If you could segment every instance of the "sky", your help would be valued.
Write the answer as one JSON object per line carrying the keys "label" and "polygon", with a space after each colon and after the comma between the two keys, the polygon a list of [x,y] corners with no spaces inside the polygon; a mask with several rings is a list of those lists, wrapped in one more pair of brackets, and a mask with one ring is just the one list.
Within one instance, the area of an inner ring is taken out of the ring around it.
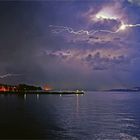
{"label": "sky", "polygon": [[66,1],[60,0],[47,0],[45,1],[1,1],[0,4],[0,77],[0,83],[14,84],[23,83],[43,86],[43,85],[47,84],[51,86],[55,89],[75,89],[94,90],[116,88],[127,88],[140,86],[140,78],[139,74],[140,70],[140,11],[140,0],[70,0]]}

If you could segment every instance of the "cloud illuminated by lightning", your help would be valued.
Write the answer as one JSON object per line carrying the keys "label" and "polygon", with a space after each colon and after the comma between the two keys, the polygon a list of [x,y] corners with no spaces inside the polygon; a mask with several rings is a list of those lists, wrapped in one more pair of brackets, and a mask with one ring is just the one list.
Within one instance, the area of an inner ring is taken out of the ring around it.
{"label": "cloud illuminated by lightning", "polygon": [[[116,20],[120,19],[118,20],[122,19],[122,18],[124,14],[122,13],[124,13],[120,4],[120,3],[117,2],[112,5],[110,5],[102,7],[103,8],[98,11],[97,12],[95,15],[94,10],[95,9],[90,9],[90,13],[89,11],[87,14],[88,19],[92,22],[94,21],[97,22],[95,21],[106,20]],[[121,12],[118,11],[122,10],[121,11]]]}
{"label": "cloud illuminated by lightning", "polygon": [[96,17],[96,19],[100,20],[104,19],[115,20],[119,18],[115,15],[113,15],[115,14],[109,11],[108,10],[110,9],[105,9],[96,14],[95,18],[93,17],[91,15],[91,20],[94,20]]}
{"label": "cloud illuminated by lightning", "polygon": [[1,79],[13,76],[20,76],[22,74],[12,74],[8,73],[4,75],[0,75],[0,77]]}

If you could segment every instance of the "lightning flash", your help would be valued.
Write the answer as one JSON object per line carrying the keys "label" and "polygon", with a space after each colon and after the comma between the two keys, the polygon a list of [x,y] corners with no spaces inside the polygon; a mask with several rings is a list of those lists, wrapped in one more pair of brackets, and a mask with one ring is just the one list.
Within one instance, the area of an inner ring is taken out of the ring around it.
{"label": "lightning flash", "polygon": [[122,18],[118,16],[113,9],[113,7],[106,7],[104,8],[95,15],[91,15],[88,17],[92,20],[91,21],[109,20],[117,20],[115,21],[119,20],[120,21],[120,25],[116,31],[108,30],[90,30],[90,31],[82,29],[82,30],[75,31],[73,28],[69,27],[61,26],[57,26],[51,25],[49,26],[52,30],[51,29],[52,33],[58,33],[58,34],[63,32],[67,32],[71,34],[78,35],[88,35],[88,36],[96,34],[100,32],[115,34],[123,31],[129,28],[136,27],[140,27],[140,24],[128,24],[124,23],[121,19]]}
{"label": "lightning flash", "polygon": [[20,76],[22,74],[12,74],[8,73],[4,75],[0,75],[0,77],[1,79],[13,76]]}
{"label": "lightning flash", "polygon": [[93,35],[100,32],[112,33],[113,34],[120,32],[127,29],[128,28],[136,27],[140,27],[140,24],[125,24],[122,22],[120,26],[116,31],[106,30],[93,30],[87,31],[89,30],[83,30],[83,29],[78,31],[74,31],[74,29],[69,27],[61,26],[56,26],[52,25],[48,26],[53,29],[51,31],[54,33],[58,33],[67,32],[71,34],[80,35]]}
{"label": "lightning flash", "polygon": [[118,31],[119,30],[114,31],[108,30],[93,30],[87,31],[89,30],[83,30],[83,29],[78,31],[74,31],[74,29],[69,27],[61,26],[50,25],[49,27],[53,29],[51,30],[53,34],[54,33],[59,33],[66,32],[77,35],[93,35],[100,32],[113,33],[117,33]]}
{"label": "lightning flash", "polygon": [[140,24],[125,24],[123,22],[118,30],[126,30],[127,28],[136,27],[140,27]]}

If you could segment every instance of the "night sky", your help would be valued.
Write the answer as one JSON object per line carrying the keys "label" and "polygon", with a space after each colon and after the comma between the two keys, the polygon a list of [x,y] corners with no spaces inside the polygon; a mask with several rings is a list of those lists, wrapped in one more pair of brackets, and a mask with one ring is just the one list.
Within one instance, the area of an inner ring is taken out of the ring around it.
{"label": "night sky", "polygon": [[128,88],[138,86],[140,86],[140,0],[71,0],[65,1],[53,0],[51,1],[14,1],[0,2],[0,78],[0,82],[3,83],[13,84],[24,83],[38,85],[43,85],[48,84],[57,89],[84,89],[88,90],[118,88]]}

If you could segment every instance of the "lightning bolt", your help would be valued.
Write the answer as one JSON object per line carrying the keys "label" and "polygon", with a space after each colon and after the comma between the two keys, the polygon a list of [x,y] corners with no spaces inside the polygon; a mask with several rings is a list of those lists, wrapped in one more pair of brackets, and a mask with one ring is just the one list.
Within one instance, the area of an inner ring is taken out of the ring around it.
{"label": "lightning bolt", "polygon": [[125,28],[140,27],[140,24],[124,24],[122,21],[121,24],[119,28],[115,31],[107,30],[93,30],[87,31],[89,30],[83,30],[83,29],[78,31],[74,31],[73,28],[70,27],[60,26],[51,25],[48,27],[52,28],[52,33],[58,33],[67,32],[71,34],[80,35],[89,35],[87,36],[92,35],[93,35],[97,33],[102,32],[108,33],[115,34],[122,31],[123,30],[127,29]]}
{"label": "lightning bolt", "polygon": [[20,76],[22,74],[12,74],[8,73],[4,75],[0,75],[0,77],[1,79],[13,76]]}
{"label": "lightning bolt", "polygon": [[66,31],[66,32],[77,35],[89,35],[87,36],[92,35],[93,35],[100,32],[112,33],[116,33],[119,31],[117,30],[118,31],[104,30],[93,30],[87,31],[89,30],[83,30],[83,29],[78,31],[74,31],[73,28],[62,26],[58,26],[50,25],[49,27],[53,29],[51,31],[54,33],[61,33]]}
{"label": "lightning bolt", "polygon": [[124,26],[129,27],[136,27],[140,26],[140,24],[133,24],[135,25],[131,24],[127,24]]}

